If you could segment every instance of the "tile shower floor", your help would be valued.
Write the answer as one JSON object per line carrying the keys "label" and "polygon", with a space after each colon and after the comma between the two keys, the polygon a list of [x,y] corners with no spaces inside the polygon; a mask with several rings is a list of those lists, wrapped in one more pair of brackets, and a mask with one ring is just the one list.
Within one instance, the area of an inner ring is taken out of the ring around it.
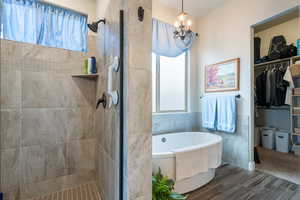
{"label": "tile shower floor", "polygon": [[99,192],[95,182],[92,182],[85,184],[77,186],[77,187],[67,189],[49,194],[39,197],[31,199],[29,200],[101,200]]}

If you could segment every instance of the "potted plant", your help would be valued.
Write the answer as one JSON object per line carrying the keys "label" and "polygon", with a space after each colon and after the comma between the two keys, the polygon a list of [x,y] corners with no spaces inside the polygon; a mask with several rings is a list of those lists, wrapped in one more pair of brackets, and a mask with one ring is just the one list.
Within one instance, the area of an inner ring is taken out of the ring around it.
{"label": "potted plant", "polygon": [[178,193],[174,192],[174,186],[175,182],[171,179],[170,180],[167,176],[163,176],[161,172],[161,169],[159,169],[158,172],[153,174],[152,179],[152,200],[183,200],[187,199],[187,197]]}

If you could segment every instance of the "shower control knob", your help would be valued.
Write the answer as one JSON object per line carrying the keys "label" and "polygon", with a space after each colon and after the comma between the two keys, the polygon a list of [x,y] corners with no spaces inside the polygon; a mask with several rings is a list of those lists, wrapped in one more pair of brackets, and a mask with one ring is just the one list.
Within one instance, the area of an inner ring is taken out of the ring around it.
{"label": "shower control knob", "polygon": [[102,97],[99,99],[98,99],[96,107],[98,110],[99,105],[102,103],[103,108],[105,109],[107,104],[107,99],[105,93],[103,93]]}
{"label": "shower control knob", "polygon": [[107,107],[110,108],[114,105],[117,106],[119,102],[119,95],[118,91],[115,90],[115,91],[108,92],[107,95]]}

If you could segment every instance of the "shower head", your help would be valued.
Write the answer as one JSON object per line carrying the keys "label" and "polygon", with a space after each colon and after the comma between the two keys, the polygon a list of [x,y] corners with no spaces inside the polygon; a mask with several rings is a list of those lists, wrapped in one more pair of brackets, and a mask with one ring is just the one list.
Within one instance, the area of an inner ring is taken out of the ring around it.
{"label": "shower head", "polygon": [[105,19],[102,19],[96,22],[91,23],[93,24],[88,24],[88,28],[92,31],[96,33],[98,32],[98,27],[99,23],[103,22],[105,25],[106,21]]}

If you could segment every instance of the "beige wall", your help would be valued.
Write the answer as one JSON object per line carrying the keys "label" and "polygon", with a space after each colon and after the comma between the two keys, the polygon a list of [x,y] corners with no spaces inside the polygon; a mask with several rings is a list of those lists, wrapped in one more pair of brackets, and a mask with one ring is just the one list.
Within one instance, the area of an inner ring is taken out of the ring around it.
{"label": "beige wall", "polygon": [[[251,62],[250,58],[251,52],[251,26],[261,21],[271,17],[281,12],[298,5],[298,0],[287,0],[283,1],[279,0],[258,0],[249,1],[229,0],[225,4],[211,12],[210,14],[200,19],[198,26],[199,27],[198,31],[200,35],[199,46],[199,65],[202,70],[206,64],[211,64],[228,59],[239,57],[241,58],[241,89],[240,91],[242,98],[240,109],[240,114],[247,115],[249,116],[251,112],[250,106],[251,98]],[[203,93],[203,72],[202,74],[202,78],[200,78]]]}
{"label": "beige wall", "polygon": [[[199,57],[198,59],[199,67],[201,71],[201,77],[199,77],[199,84],[201,84],[201,91],[204,91],[203,84],[204,86],[204,66],[210,64],[238,57],[241,58],[240,93],[242,98],[239,102],[239,114],[246,118],[251,116],[252,111],[253,91],[251,82],[252,78],[251,40],[252,36],[251,26],[288,9],[298,5],[298,0],[254,0],[250,1],[232,0],[227,0],[221,7],[217,8],[204,17],[199,20],[198,27],[198,31],[200,35],[198,52]],[[245,139],[248,144],[248,152],[252,151],[252,145],[253,137],[250,133]],[[252,118],[250,117],[250,123],[249,127],[245,127],[245,129],[249,128],[249,133],[253,132],[251,127]],[[247,153],[251,160],[253,160],[252,153]],[[231,145],[235,144],[234,142],[235,138],[233,136]]]}
{"label": "beige wall", "polygon": [[300,18],[295,18],[293,19],[288,21],[257,33],[255,35],[256,37],[260,37],[261,39],[261,57],[262,57],[268,54],[269,47],[271,39],[275,36],[282,35],[286,38],[288,44],[294,43],[294,45],[298,44],[296,42],[300,37],[299,29],[300,25]]}
{"label": "beige wall", "polygon": [[[189,91],[190,95],[189,102],[189,111],[194,112],[198,111],[200,109],[198,108],[199,102],[199,91],[200,89],[197,80],[198,74],[198,70],[197,59],[198,53],[197,42],[195,42],[190,51],[190,71],[189,76],[190,74],[189,83]],[[163,4],[158,0],[153,0],[152,3],[153,8],[152,11],[152,17],[168,23],[173,24],[176,18],[179,13],[179,8],[178,10],[168,7]],[[197,19],[195,18],[191,18],[193,22],[193,30],[197,32]]]}

